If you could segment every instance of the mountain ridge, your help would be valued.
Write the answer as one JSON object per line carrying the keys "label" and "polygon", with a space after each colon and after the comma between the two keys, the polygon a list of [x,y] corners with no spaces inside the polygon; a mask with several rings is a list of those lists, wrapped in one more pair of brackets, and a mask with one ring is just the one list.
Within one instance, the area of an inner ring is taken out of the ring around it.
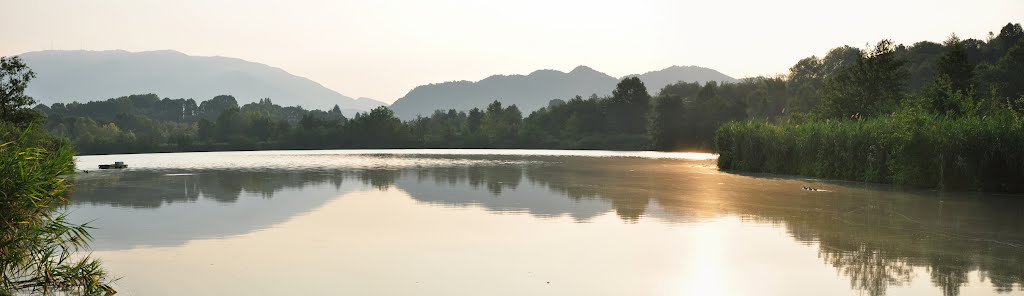
{"label": "mountain ridge", "polygon": [[105,100],[131,94],[156,93],[163,97],[207,100],[217,95],[232,95],[242,104],[255,102],[262,98],[270,98],[284,105],[297,105],[309,109],[328,110],[337,104],[347,115],[371,109],[375,103],[365,101],[361,102],[332,90],[313,80],[292,74],[281,68],[233,57],[215,56],[194,56],[173,50],[161,50],[133,52],[122,50],[49,50],[28,52],[19,55],[36,74],[36,78],[25,92],[40,103],[49,104],[60,102]]}
{"label": "mountain ridge", "polygon": [[549,69],[539,69],[526,74],[495,74],[477,81],[460,80],[426,84],[415,87],[404,96],[392,103],[391,107],[399,118],[407,120],[420,116],[428,116],[438,109],[467,110],[473,108],[482,108],[495,100],[501,101],[505,106],[515,104],[525,115],[547,105],[551,99],[567,99],[577,95],[586,96],[593,94],[601,96],[610,95],[616,84],[622,79],[630,77],[639,77],[646,85],[650,93],[655,94],[666,85],[680,81],[704,83],[709,81],[734,82],[738,80],[713,69],[696,66],[671,66],[661,70],[651,71],[641,74],[632,74],[617,78],[584,65],[580,65],[567,72]]}
{"label": "mountain ridge", "polygon": [[608,96],[621,79],[639,76],[653,96],[666,85],[680,81],[704,83],[708,81],[734,82],[739,81],[714,69],[695,66],[672,66],[659,70],[627,75],[617,78],[585,65],[579,65],[567,72],[551,69],[539,69],[526,74],[495,74],[476,81],[460,80],[418,85],[391,104],[365,97],[354,99],[327,88],[313,80],[292,74],[281,68],[233,57],[215,56],[193,56],[174,50],[161,50],[134,52],[123,50],[49,50],[29,52],[19,55],[38,75],[26,92],[45,105],[60,102],[105,100],[131,94],[155,93],[162,97],[207,100],[218,95],[233,95],[241,105],[269,97],[280,105],[327,110],[337,104],[346,116],[383,106],[390,106],[398,117],[406,120],[431,114],[437,109],[465,110],[485,107],[496,99],[506,105],[517,105],[525,115],[546,106],[550,100],[593,95]]}
{"label": "mountain ridge", "polygon": [[[681,81],[688,82],[696,82],[702,84],[712,81],[736,83],[740,80],[724,74],[714,69],[692,65],[688,66],[682,66],[674,65],[660,70],[651,71],[640,74],[632,74],[624,76],[621,79],[632,77],[639,77],[645,84],[652,95],[656,95],[663,88],[667,85]],[[680,79],[682,78],[690,78],[688,79]]]}

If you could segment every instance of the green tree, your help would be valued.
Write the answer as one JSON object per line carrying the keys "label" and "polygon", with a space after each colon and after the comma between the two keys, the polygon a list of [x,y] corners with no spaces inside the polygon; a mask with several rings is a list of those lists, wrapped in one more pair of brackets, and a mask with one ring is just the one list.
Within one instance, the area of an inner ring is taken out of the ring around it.
{"label": "green tree", "polygon": [[[229,95],[219,95],[207,101],[201,102],[198,108],[201,117],[211,121],[216,120],[221,113],[232,108],[238,109],[239,107],[235,98]],[[269,99],[267,101],[269,104]]]}
{"label": "green tree", "polygon": [[0,120],[8,122],[16,122],[26,124],[39,121],[40,117],[38,113],[27,108],[36,103],[34,99],[24,93],[30,81],[35,77],[35,73],[17,56],[11,57],[0,57]]}
{"label": "green tree", "polygon": [[993,53],[995,53],[994,60],[997,60],[1017,44],[1024,38],[1024,30],[1019,22],[1018,24],[1008,23],[1001,28],[998,36],[992,40],[993,46]]}
{"label": "green tree", "polygon": [[787,88],[790,98],[786,105],[790,112],[811,112],[821,103],[821,91],[826,81],[847,68],[853,65],[861,55],[861,50],[848,46],[843,46],[831,49],[823,58],[813,56],[801,60],[791,67],[787,82]]}
{"label": "green tree", "polygon": [[1004,98],[1011,99],[1016,99],[1024,97],[1024,66],[1024,38],[1019,38],[1015,46],[1011,47],[995,66],[991,78],[998,90],[999,95]]}
{"label": "green tree", "polygon": [[804,112],[811,111],[819,102],[819,91],[823,83],[822,74],[823,66],[821,60],[817,56],[812,56],[798,61],[795,65],[790,68],[790,72],[787,83],[787,89],[790,90],[793,99],[786,104],[790,112]]}
{"label": "green tree", "polygon": [[345,125],[346,136],[350,137],[353,142],[353,147],[362,148],[392,148],[401,147],[409,143],[409,135],[406,127],[402,123],[394,114],[392,110],[384,106],[380,106],[367,113],[359,113]]}
{"label": "green tree", "polygon": [[483,112],[478,108],[474,108],[469,111],[467,121],[467,129],[469,133],[476,133],[479,129],[482,123],[483,119]]}
{"label": "green tree", "polygon": [[257,114],[251,121],[251,128],[248,130],[248,134],[252,137],[260,141],[268,141],[273,134],[274,124],[271,119]]}
{"label": "green tree", "polygon": [[208,142],[212,141],[215,133],[215,128],[214,123],[204,118],[199,120],[197,127],[197,135],[199,140]]}
{"label": "green tree", "polygon": [[655,99],[648,130],[652,141],[653,148],[657,150],[670,150],[676,148],[679,137],[683,134],[683,130],[685,122],[684,107],[683,101],[680,97],[672,96],[660,96]]}
{"label": "green tree", "polygon": [[716,99],[718,95],[717,96],[718,83],[714,81],[706,82],[705,85],[701,88],[696,97],[698,103],[702,104],[706,104]]}
{"label": "green tree", "polygon": [[949,50],[941,59],[939,63],[939,74],[949,79],[952,87],[953,91],[967,93],[970,89],[974,79],[974,66],[968,59],[967,52],[962,41],[956,35],[952,35],[945,43]]}
{"label": "green tree", "polygon": [[859,117],[879,114],[891,111],[905,96],[905,81],[907,77],[906,70],[902,68],[903,62],[896,57],[896,45],[890,40],[881,40],[866,54],[857,59],[856,63],[850,67],[840,71],[836,76],[826,82],[824,89],[824,98],[821,108],[823,115],[827,117]]}
{"label": "green tree", "polygon": [[502,104],[497,100],[488,105],[484,114],[481,129],[488,139],[489,147],[498,148],[498,147],[505,148],[511,147],[516,144],[516,139],[522,120],[522,115],[518,108],[514,105],[503,108]]}
{"label": "green tree", "polygon": [[637,77],[630,77],[624,79],[616,85],[616,89],[613,90],[608,112],[611,118],[610,126],[611,130],[631,134],[643,134],[645,131],[647,114],[649,107],[651,97],[642,81]]}
{"label": "green tree", "polygon": [[216,135],[219,140],[235,143],[244,142],[250,125],[247,119],[240,111],[237,107],[224,110],[218,117],[216,123]]}

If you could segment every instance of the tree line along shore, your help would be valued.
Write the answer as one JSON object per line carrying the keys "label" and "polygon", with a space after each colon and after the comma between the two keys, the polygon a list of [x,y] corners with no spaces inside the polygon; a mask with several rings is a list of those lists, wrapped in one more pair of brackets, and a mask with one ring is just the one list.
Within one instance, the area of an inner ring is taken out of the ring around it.
{"label": "tree line along shore", "polygon": [[973,190],[1021,191],[1015,183],[1021,175],[1021,113],[1024,94],[1024,55],[1021,24],[1008,24],[984,39],[961,39],[953,35],[941,43],[923,41],[907,46],[884,40],[864,49],[847,46],[836,47],[824,55],[801,59],[784,75],[745,78],[736,83],[673,83],[652,95],[638,78],[623,79],[610,95],[554,99],[545,107],[529,114],[497,100],[485,107],[466,110],[442,110],[404,122],[385,106],[347,118],[339,108],[323,111],[276,105],[269,98],[240,106],[230,94],[206,100],[160,98],[157,94],[133,95],[101,101],[35,106],[41,126],[51,133],[70,139],[80,154],[289,149],[394,148],[499,148],[706,151],[720,153],[720,168]]}

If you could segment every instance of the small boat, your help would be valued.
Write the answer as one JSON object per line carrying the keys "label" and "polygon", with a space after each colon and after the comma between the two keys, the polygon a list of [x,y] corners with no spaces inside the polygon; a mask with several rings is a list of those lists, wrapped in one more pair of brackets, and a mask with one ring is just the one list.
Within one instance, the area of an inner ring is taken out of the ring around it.
{"label": "small boat", "polygon": [[119,161],[112,164],[105,164],[99,165],[99,169],[123,169],[129,167],[123,162]]}

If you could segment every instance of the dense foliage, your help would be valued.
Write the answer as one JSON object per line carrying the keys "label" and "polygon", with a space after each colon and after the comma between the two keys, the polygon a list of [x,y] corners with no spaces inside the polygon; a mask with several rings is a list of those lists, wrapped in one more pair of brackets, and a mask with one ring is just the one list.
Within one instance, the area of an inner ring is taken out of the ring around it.
{"label": "dense foliage", "polygon": [[34,75],[17,57],[9,58],[0,58],[0,104],[4,108],[0,114],[0,177],[0,227],[0,294],[19,292],[39,292],[46,294],[69,291],[87,295],[112,293],[99,262],[77,253],[90,239],[86,226],[68,223],[58,208],[66,203],[71,186],[67,176],[74,173],[74,153],[66,140],[53,137],[31,127],[39,122],[40,116],[27,107],[34,103],[32,98],[24,95],[23,90]]}
{"label": "dense foliage", "polygon": [[[821,101],[802,115],[781,117],[776,120],[733,122],[722,126],[714,137],[720,168],[762,172],[797,174],[829,178],[926,186],[933,188],[1024,192],[1024,90],[1020,87],[1024,73],[1024,34],[1019,24],[1007,24],[998,35],[985,42],[959,39],[955,35],[931,52],[939,53],[938,57],[923,59],[918,55],[901,56],[890,42],[884,41],[854,59],[853,63],[825,79],[819,92]],[[931,74],[931,80],[923,83],[908,68]]]}
{"label": "dense foliage", "polygon": [[930,114],[919,109],[899,110],[895,115],[875,117],[858,120],[838,120],[792,124],[775,124],[758,121],[735,122],[724,125],[718,132],[716,140],[720,153],[719,164],[721,168],[802,175],[863,181],[919,185],[939,188],[1024,192],[1024,135],[1024,119],[1018,114],[1007,110],[991,114],[954,117]]}
{"label": "dense foliage", "polygon": [[47,128],[54,133],[70,137],[80,151],[87,154],[228,150],[356,148],[569,148],[642,149],[647,146],[646,117],[650,97],[640,80],[634,78],[623,81],[613,97],[584,99],[578,97],[567,103],[557,101],[525,118],[515,105],[505,106],[497,100],[484,109],[436,111],[433,115],[402,122],[385,106],[346,119],[337,107],[330,111],[306,110],[299,107],[281,107],[266,99],[239,107],[232,96],[220,96],[197,105],[194,100],[162,99],[153,94],[136,95],[101,101],[82,103],[40,105],[35,108],[47,115]]}

